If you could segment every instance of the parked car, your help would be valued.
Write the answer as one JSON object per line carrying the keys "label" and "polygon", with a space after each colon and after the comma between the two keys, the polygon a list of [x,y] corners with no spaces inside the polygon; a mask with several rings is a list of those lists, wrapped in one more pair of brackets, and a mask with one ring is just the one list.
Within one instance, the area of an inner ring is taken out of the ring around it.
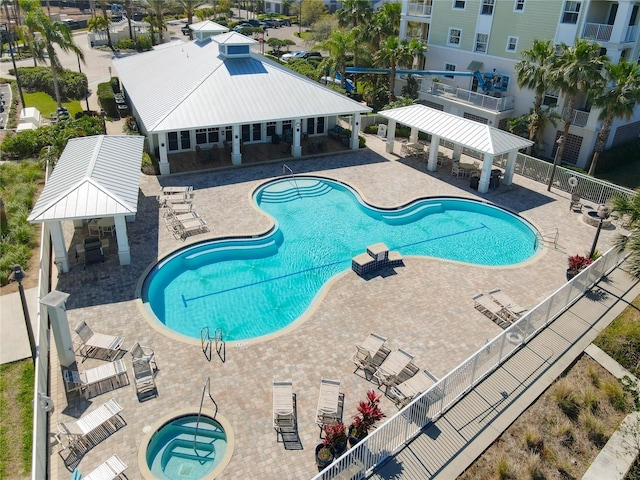
{"label": "parked car", "polygon": [[261,21],[254,19],[250,19],[245,22],[249,24],[254,28],[263,27],[265,26],[265,22]]}
{"label": "parked car", "polygon": [[282,55],[281,60],[287,62],[292,59],[302,59],[306,58],[309,53],[308,51],[299,51],[295,52],[292,52]]}
{"label": "parked car", "polygon": [[281,25],[279,21],[274,19],[265,19],[263,21],[265,28],[279,28]]}
{"label": "parked car", "polygon": [[242,23],[233,27],[233,31],[238,32],[240,32],[245,29],[250,28],[255,28],[254,26],[248,23]]}

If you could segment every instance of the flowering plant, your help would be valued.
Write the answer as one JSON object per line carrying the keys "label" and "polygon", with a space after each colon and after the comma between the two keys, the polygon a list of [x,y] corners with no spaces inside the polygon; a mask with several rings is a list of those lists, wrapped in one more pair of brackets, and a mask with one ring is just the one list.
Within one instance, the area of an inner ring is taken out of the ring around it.
{"label": "flowering plant", "polygon": [[337,421],[332,424],[325,425],[323,430],[325,435],[323,440],[323,444],[328,447],[335,453],[343,452],[346,448],[347,442],[347,435],[345,426],[341,421]]}
{"label": "flowering plant", "polygon": [[379,407],[381,395],[377,395],[374,390],[367,391],[367,401],[360,401],[357,408],[358,414],[356,414],[349,430],[351,435],[358,438],[364,438],[367,434],[369,429],[378,421],[386,416]]}
{"label": "flowering plant", "polygon": [[593,261],[592,259],[584,256],[578,255],[568,256],[568,263],[569,271],[573,273],[577,273],[592,263]]}

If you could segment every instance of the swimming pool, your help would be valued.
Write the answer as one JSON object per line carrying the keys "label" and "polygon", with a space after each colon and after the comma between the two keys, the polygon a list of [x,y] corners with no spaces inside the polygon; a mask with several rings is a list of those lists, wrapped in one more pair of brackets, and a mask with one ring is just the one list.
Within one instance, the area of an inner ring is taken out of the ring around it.
{"label": "swimming pool", "polygon": [[366,204],[348,185],[318,177],[295,177],[271,181],[258,188],[253,197],[259,208],[273,217],[276,226],[260,238],[209,241],[184,248],[166,257],[153,267],[143,282],[141,294],[144,305],[166,327],[187,337],[200,338],[201,327],[208,326],[211,331],[221,329],[227,341],[244,340],[271,334],[289,325],[304,313],[330,278],[351,267],[351,258],[364,252],[367,246],[381,242],[404,255],[430,256],[480,265],[499,266],[517,264],[530,258],[537,250],[536,231],[527,221],[502,209],[485,203],[459,198],[434,198],[418,200],[398,209],[379,209]]}

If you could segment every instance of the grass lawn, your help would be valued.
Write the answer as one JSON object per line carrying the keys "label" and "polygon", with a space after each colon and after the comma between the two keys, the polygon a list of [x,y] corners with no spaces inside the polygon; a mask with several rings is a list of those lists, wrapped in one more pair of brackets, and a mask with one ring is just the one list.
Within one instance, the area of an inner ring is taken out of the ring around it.
{"label": "grass lawn", "polygon": [[[54,114],[57,108],[57,104],[54,98],[43,92],[38,92],[34,93],[24,93],[26,106],[37,108],[43,117],[48,117],[52,114]],[[75,118],[75,114],[84,110],[79,100],[73,100],[62,105],[67,108],[72,118]]]}

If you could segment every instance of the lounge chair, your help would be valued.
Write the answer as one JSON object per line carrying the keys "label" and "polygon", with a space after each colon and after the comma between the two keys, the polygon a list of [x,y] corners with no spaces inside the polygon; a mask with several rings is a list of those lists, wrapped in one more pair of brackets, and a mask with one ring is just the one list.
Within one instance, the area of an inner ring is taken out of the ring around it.
{"label": "lounge chair", "polygon": [[501,327],[505,328],[513,322],[514,318],[513,314],[511,314],[502,307],[486,296],[483,293],[479,292],[471,298],[474,300],[474,307],[479,311],[487,316],[497,323]]}
{"label": "lounge chair", "polygon": [[157,388],[154,377],[154,374],[149,361],[144,359],[134,359],[133,362],[134,378],[137,394],[139,401],[144,401],[158,396]]}
{"label": "lounge chair", "polygon": [[390,354],[375,372],[374,375],[380,387],[384,384],[385,390],[399,383],[398,378],[402,372],[413,360],[414,356],[402,349],[398,349]]}
{"label": "lounge chair", "polygon": [[74,422],[58,422],[58,432],[54,436],[63,449],[78,449],[87,447],[88,443],[100,438],[106,438],[112,428],[114,432],[125,423],[120,416],[122,408],[115,399],[111,399],[85,416]]}
{"label": "lounge chair", "polygon": [[400,409],[409,403],[417,396],[430,388],[439,381],[427,369],[423,370],[407,380],[399,384],[392,387],[388,393],[388,395]]}
{"label": "lounge chair", "polygon": [[384,356],[382,360],[386,359],[385,350],[387,355],[390,351],[383,346],[387,339],[372,332],[362,343],[356,345],[356,350],[350,359],[356,366],[354,373],[359,369],[372,373],[377,369],[381,362],[376,364],[374,360]]}
{"label": "lounge chair", "polygon": [[494,289],[488,292],[493,301],[502,307],[514,316],[519,317],[528,310],[521,306],[516,303],[506,294],[500,289]]}
{"label": "lounge chair", "polygon": [[570,206],[570,211],[578,212],[582,212],[583,205],[581,201],[580,195],[576,193],[572,193],[571,197]]}
{"label": "lounge chair", "polygon": [[168,230],[173,233],[179,233],[182,228],[183,224],[192,220],[201,218],[196,212],[192,211],[185,213],[176,215],[172,214],[165,217],[165,223]]}
{"label": "lounge chair", "polygon": [[279,381],[273,380],[273,426],[278,436],[282,436],[282,431],[283,427],[292,429],[295,428],[294,397],[291,380]]}
{"label": "lounge chair", "polygon": [[95,356],[102,359],[110,360],[118,355],[121,346],[125,338],[112,335],[97,333],[93,332],[91,328],[87,325],[85,321],[81,321],[75,328],[77,336],[74,342],[77,346],[75,352],[85,357]]}
{"label": "lounge chair", "polygon": [[98,390],[98,394],[102,393],[101,388],[102,383],[108,384],[112,388],[119,388],[129,383],[126,367],[124,360],[120,359],[84,371],[70,370],[63,370],[63,378],[65,382],[67,392],[79,391],[83,394],[89,395],[90,388],[94,387]]}
{"label": "lounge chair", "polygon": [[165,195],[172,194],[176,194],[192,192],[193,190],[193,186],[163,186],[161,189],[162,194]]}
{"label": "lounge chair", "polygon": [[341,416],[339,412],[341,395],[340,390],[340,381],[323,378],[322,377],[316,415],[316,423],[320,428],[320,432],[322,433],[323,427],[339,420]]}
{"label": "lounge chair", "polygon": [[174,236],[175,237],[184,240],[192,233],[200,233],[208,230],[207,224],[205,220],[201,218],[195,218],[190,220],[178,223]]}
{"label": "lounge chair", "polygon": [[94,470],[82,478],[85,480],[112,480],[120,477],[128,467],[122,461],[117,455],[114,455],[108,459]]}
{"label": "lounge chair", "polygon": [[157,365],[155,361],[155,354],[153,350],[149,347],[141,346],[137,341],[131,348],[130,352],[134,361],[137,360],[143,360],[153,365],[154,369],[157,370]]}

